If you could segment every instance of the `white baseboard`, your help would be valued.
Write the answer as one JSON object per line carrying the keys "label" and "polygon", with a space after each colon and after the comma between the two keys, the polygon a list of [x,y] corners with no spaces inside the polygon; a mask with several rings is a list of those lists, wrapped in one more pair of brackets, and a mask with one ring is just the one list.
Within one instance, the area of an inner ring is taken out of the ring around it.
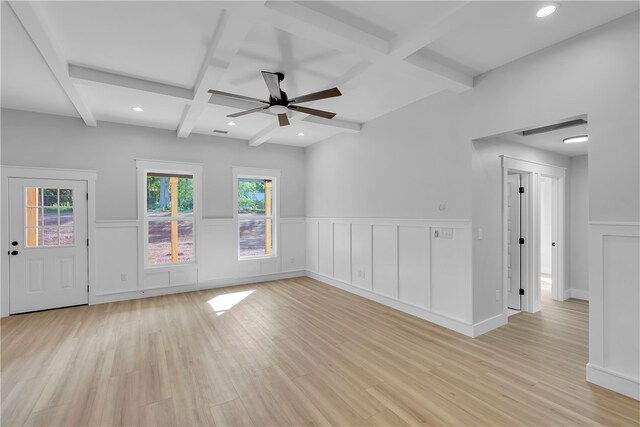
{"label": "white baseboard", "polygon": [[164,288],[144,289],[120,293],[95,295],[89,305],[129,300],[187,292],[248,284],[258,283],[304,276],[305,272],[302,270],[238,278],[227,278],[201,282],[194,284],[190,284],[174,286]]}
{"label": "white baseboard", "polygon": [[395,309],[444,327],[473,338],[473,326],[456,319],[422,308],[378,294],[374,292],[307,270],[306,275],[311,278],[346,291],[363,297]]}
{"label": "white baseboard", "polygon": [[508,316],[502,313],[484,320],[480,322],[473,324],[472,333],[474,338],[479,336],[492,330],[505,325],[508,323]]}
{"label": "white baseboard", "polygon": [[640,400],[640,380],[623,375],[592,364],[588,363],[586,367],[586,371],[587,381],[614,391],[637,400]]}
{"label": "white baseboard", "polygon": [[582,300],[589,301],[589,292],[588,290],[580,289],[566,289],[564,293],[564,298],[565,300],[571,298],[573,298]]}

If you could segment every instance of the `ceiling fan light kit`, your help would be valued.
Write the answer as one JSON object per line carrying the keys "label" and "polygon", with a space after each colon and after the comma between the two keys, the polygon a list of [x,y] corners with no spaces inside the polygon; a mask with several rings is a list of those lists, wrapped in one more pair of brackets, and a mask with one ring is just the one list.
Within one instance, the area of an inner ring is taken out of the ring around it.
{"label": "ceiling fan light kit", "polygon": [[333,88],[289,99],[284,91],[281,90],[280,83],[284,78],[284,73],[262,71],[262,75],[268,88],[270,95],[268,101],[230,93],[213,90],[209,90],[210,94],[253,102],[261,104],[260,106],[252,109],[228,115],[229,118],[234,118],[249,114],[256,112],[261,112],[268,109],[272,113],[278,115],[279,126],[286,126],[290,124],[286,113],[290,110],[312,115],[328,119],[331,119],[337,114],[330,112],[319,110],[297,105],[297,104],[335,97],[343,95],[337,88]]}

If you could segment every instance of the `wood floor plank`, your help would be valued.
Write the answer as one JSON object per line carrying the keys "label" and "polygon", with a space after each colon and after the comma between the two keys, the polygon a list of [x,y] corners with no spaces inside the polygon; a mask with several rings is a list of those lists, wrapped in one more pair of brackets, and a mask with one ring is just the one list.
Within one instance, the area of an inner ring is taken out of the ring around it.
{"label": "wood floor plank", "polygon": [[[116,425],[215,425],[219,426],[346,425],[531,425],[542,426],[575,425],[640,426],[640,402],[585,382],[585,371],[588,355],[588,303],[576,300],[557,302],[544,295],[541,313],[522,313],[509,318],[509,324],[475,339],[470,338],[308,278],[284,280],[13,316],[0,320],[1,401],[0,424],[79,426]],[[217,296],[243,295],[233,307],[215,310]]]}

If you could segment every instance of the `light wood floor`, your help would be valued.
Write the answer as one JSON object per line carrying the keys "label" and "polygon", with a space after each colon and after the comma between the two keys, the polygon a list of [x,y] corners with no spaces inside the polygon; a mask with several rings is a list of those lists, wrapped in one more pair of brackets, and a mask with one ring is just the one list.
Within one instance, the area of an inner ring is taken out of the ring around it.
{"label": "light wood floor", "polygon": [[[2,425],[316,425],[638,425],[640,403],[586,382],[588,304],[574,299],[561,303],[545,301],[542,313],[512,315],[508,325],[474,340],[306,278],[21,315],[1,320]],[[229,302],[244,296],[233,308]]]}

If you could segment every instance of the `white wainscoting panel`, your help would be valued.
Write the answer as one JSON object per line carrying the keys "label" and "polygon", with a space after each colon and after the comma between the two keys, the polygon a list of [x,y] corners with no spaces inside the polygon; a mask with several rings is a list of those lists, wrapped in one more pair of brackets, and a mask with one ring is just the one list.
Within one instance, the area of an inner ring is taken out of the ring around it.
{"label": "white wainscoting panel", "polygon": [[320,222],[318,228],[319,246],[318,244],[319,262],[318,273],[331,277],[333,276],[333,224],[328,222]]}
{"label": "white wainscoting panel", "polygon": [[198,234],[199,241],[198,242],[200,252],[198,261],[199,267],[198,274],[200,281],[208,281],[230,277],[237,277],[238,258],[237,251],[237,233],[233,219],[228,219],[205,219],[201,222],[200,230]]}
{"label": "white wainscoting panel", "polygon": [[372,290],[372,226],[368,224],[351,223],[352,237],[352,250],[351,254],[352,268],[352,279],[350,283],[356,286],[366,289]]}
{"label": "white wainscoting panel", "polygon": [[640,399],[640,309],[638,302],[640,298],[640,225],[625,223],[590,223],[589,228],[589,362],[587,366],[587,380],[634,398]]}
{"label": "white wainscoting panel", "polygon": [[138,277],[138,220],[104,220],[96,222],[96,259],[97,283],[90,291],[90,303],[92,304],[202,289],[263,281],[303,275],[306,262],[305,249],[306,225],[305,218],[281,218],[278,236],[278,253],[276,257],[266,259],[238,260],[237,245],[237,230],[233,218],[203,218],[196,229],[197,264],[180,266],[143,269],[142,277]]}
{"label": "white wainscoting panel", "polygon": [[430,309],[430,252],[429,229],[425,227],[405,226],[398,227],[398,248],[399,300],[407,303],[416,305],[423,308]]}
{"label": "white wainscoting panel", "polygon": [[280,243],[279,248],[281,255],[281,269],[283,272],[304,270],[306,263],[306,241],[305,237],[306,233],[306,223],[304,218],[294,220],[281,220],[280,230]]}
{"label": "white wainscoting panel", "polygon": [[337,280],[349,283],[351,279],[351,225],[348,223],[334,223],[334,275]]}
{"label": "white wainscoting panel", "polygon": [[640,242],[638,237],[626,236],[609,236],[603,236],[603,280],[605,288],[604,310],[604,367],[617,372],[623,372],[634,377],[640,377],[640,357],[629,357],[634,354],[638,356],[640,352],[640,318],[638,318],[638,306],[640,302],[640,289],[638,282],[640,275]]}
{"label": "white wainscoting panel", "polygon": [[[465,322],[471,322],[471,316],[472,297],[471,286],[462,286],[465,282],[470,285],[472,281],[470,269],[463,267],[471,264],[471,228],[441,227],[439,228],[431,228],[431,311]],[[452,230],[452,238],[443,237],[448,230]],[[439,237],[435,236],[437,231]]]}
{"label": "white wainscoting panel", "polygon": [[101,227],[101,222],[96,229],[95,241],[96,249],[96,287],[93,291],[96,295],[133,291],[138,289],[138,264],[137,260],[138,254],[138,239],[137,222],[118,222],[118,227]]}
{"label": "white wainscoting panel", "polygon": [[373,290],[377,293],[391,298],[398,299],[398,227],[394,225],[379,225],[373,224],[373,243],[372,247],[373,259]]}
{"label": "white wainscoting panel", "polygon": [[307,222],[306,227],[306,269],[310,271],[318,272],[318,225],[319,225],[317,221],[313,222]]}
{"label": "white wainscoting panel", "polygon": [[[307,218],[307,254],[319,253],[320,270],[314,270],[313,260],[308,260],[307,269],[308,275],[324,282],[417,316],[470,336],[492,330],[493,324],[475,328],[471,323],[472,316],[471,247],[471,225],[469,220],[419,220],[389,219]],[[331,268],[322,268],[325,259],[328,266],[332,258]],[[438,238],[434,233],[437,229]]]}

